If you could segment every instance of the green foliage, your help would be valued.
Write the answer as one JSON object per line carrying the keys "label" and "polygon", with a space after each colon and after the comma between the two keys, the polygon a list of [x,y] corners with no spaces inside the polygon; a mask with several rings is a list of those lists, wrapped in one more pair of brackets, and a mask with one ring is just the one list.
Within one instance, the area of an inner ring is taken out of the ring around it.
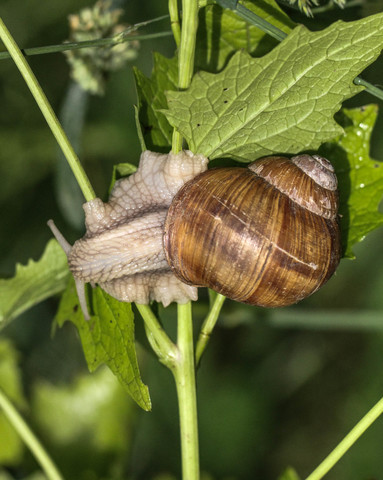
{"label": "green foliage", "polygon": [[[23,392],[21,373],[18,365],[19,361],[19,355],[10,341],[1,338],[0,343],[0,388],[17,407],[25,409],[26,403]],[[0,465],[17,465],[21,458],[24,449],[20,437],[4,414],[0,410]]]}
{"label": "green foliage", "polygon": [[41,258],[37,262],[30,260],[26,266],[17,264],[15,276],[10,279],[0,279],[0,326],[3,327],[9,322],[25,311],[41,301],[63,291],[67,283],[69,276],[66,257],[61,248],[55,240],[49,241]]}
{"label": "green foliage", "polygon": [[299,476],[298,475],[292,467],[288,467],[282,474],[279,478],[278,476],[278,480],[299,480]]}
{"label": "green foliage", "polygon": [[122,163],[114,165],[113,170],[112,177],[109,189],[109,193],[110,193],[116,181],[117,180],[125,176],[127,176],[133,173],[137,170],[137,166],[133,165],[129,163]]}
{"label": "green foliage", "polygon": [[135,67],[134,72],[137,89],[138,98],[139,118],[144,141],[148,150],[160,151],[163,146],[167,152],[171,144],[172,132],[172,128],[169,124],[166,118],[160,110],[167,107],[165,91],[177,89],[178,74],[177,57],[168,59],[157,53],[154,53],[153,60],[154,65],[150,80]]}
{"label": "green foliage", "polygon": [[[199,17],[200,26],[198,31],[195,60],[195,71],[203,70],[216,72],[222,68],[233,54],[240,49],[257,56],[267,53],[276,45],[276,41],[256,27],[249,24],[237,16],[235,12],[223,8],[216,4],[209,4],[200,9]],[[139,119],[144,141],[147,149],[158,151],[166,151],[170,149],[173,129],[162,112],[160,111],[168,107],[165,91],[177,90],[178,73],[177,56],[169,59],[154,51],[153,58],[153,71],[149,80],[138,68],[134,67],[134,72],[138,98]],[[243,4],[252,11],[286,33],[295,25],[273,0],[255,4],[247,0]],[[218,31],[222,35],[217,35]]]}
{"label": "green foliage", "polygon": [[[240,49],[252,55],[261,56],[270,51],[278,42],[255,26],[242,19],[233,11],[223,8],[217,4],[210,4],[200,10],[199,15],[199,27],[197,37],[195,71],[203,70],[215,73],[222,69],[232,55]],[[257,15],[287,34],[294,26],[293,22],[288,17],[273,0],[267,2],[253,2],[246,0],[240,3]]]}
{"label": "green foliage", "polygon": [[[32,408],[34,416],[34,421],[50,442],[59,447],[80,449],[83,453],[89,455],[93,450],[105,455],[109,452],[125,452],[129,449],[130,433],[126,425],[134,411],[134,403],[126,401],[126,393],[116,379],[107,368],[101,368],[93,375],[81,375],[68,385],[56,385],[41,380],[34,385]],[[56,426],[52,429],[52,425]]]}
{"label": "green foliage", "polygon": [[303,150],[319,148],[322,143],[338,136],[342,131],[332,117],[340,109],[342,101],[362,90],[353,84],[353,80],[362,70],[376,59],[383,47],[383,13],[378,15],[350,23],[338,22],[319,32],[311,32],[302,26],[298,27],[270,53],[259,59],[254,59],[244,52],[237,52],[223,71],[217,75],[201,72],[195,76],[189,89],[184,92],[167,92],[169,110],[164,112],[170,122],[186,139],[191,150],[206,155],[211,159],[227,156],[243,161],[249,161],[274,153],[297,153]]}
{"label": "green foliage", "polygon": [[375,161],[369,157],[371,135],[377,116],[378,111],[376,105],[369,106],[352,109],[343,109],[338,118],[339,123],[343,126],[345,133],[331,142],[323,145],[320,150],[321,154],[331,160],[336,170],[339,183],[340,201],[340,219],[342,234],[343,256],[353,258],[352,246],[364,239],[367,234],[383,224],[383,214],[377,211],[382,198],[383,186],[383,163]]}
{"label": "green foliage", "polygon": [[141,408],[148,411],[152,408],[147,387],[142,383],[138,367],[134,339],[134,317],[130,304],[117,301],[104,292],[98,287],[92,290],[92,305],[94,309],[94,314],[89,321],[86,321],[79,307],[73,280],[71,280],[61,300],[56,320],[60,327],[68,320],[75,324],[79,332],[86,360],[90,371],[96,370],[101,364],[105,363],[117,377],[128,392]]}
{"label": "green foliage", "polygon": [[[273,151],[293,153],[295,147],[305,150],[326,141],[319,152],[331,159],[336,168],[340,186],[344,256],[352,257],[352,245],[383,222],[377,208],[382,192],[382,165],[369,158],[370,137],[377,111],[374,106],[344,111],[336,118],[343,131],[331,119],[343,99],[361,90],[351,84],[353,77],[375,57],[382,41],[381,29],[375,38],[371,24],[380,16],[351,24],[341,24],[313,34],[300,27],[282,44],[265,57],[254,60],[244,53],[236,54],[239,49],[258,57],[270,51],[276,42],[238,18],[234,12],[209,4],[200,13],[196,68],[216,73],[232,61],[220,75],[198,74],[191,90],[168,97],[185,100],[194,94],[202,104],[200,112],[193,102],[177,114],[180,125],[203,113],[204,123],[212,105],[221,108],[225,99],[232,115],[217,115],[217,125],[206,124],[206,139],[197,138],[194,145],[212,150],[212,159],[225,154],[247,161],[269,144]],[[215,421],[219,439],[223,430],[228,430],[226,442],[237,439],[231,467],[254,466],[267,449],[274,465],[259,465],[263,472],[275,471],[292,460],[298,471],[304,471],[321,456],[310,445],[304,453],[308,439],[320,434],[323,446],[333,441],[334,431],[320,431],[321,424],[337,425],[324,416],[344,411],[344,385],[339,389],[338,359],[342,381],[347,377],[352,384],[350,391],[358,393],[358,367],[363,355],[364,338],[355,339],[343,332],[340,340],[334,330],[324,339],[319,332],[308,342],[310,332],[301,333],[304,328],[358,328],[358,324],[375,330],[379,328],[380,313],[356,309],[352,316],[342,309],[326,311],[295,308],[264,313],[277,316],[274,326],[295,328],[287,335],[256,320],[263,312],[227,302],[221,325],[225,327],[214,339],[211,352],[199,374],[201,379],[210,365],[212,371],[206,386],[200,393],[211,409],[204,419],[206,438],[214,438],[209,420]],[[79,446],[84,440],[92,453],[130,449],[131,408],[105,369],[98,369],[94,376],[80,379],[66,386],[39,380],[33,389],[33,421],[53,445]],[[62,300],[57,320],[61,326],[67,320],[75,324],[79,332],[90,371],[106,363],[134,399],[146,410],[150,408],[150,399],[140,377],[134,346],[133,316],[129,305],[120,304],[97,289],[92,294],[94,314],[89,322],[84,322],[72,282]],[[38,301],[63,289],[69,277],[65,256],[53,240],[48,245],[49,261],[30,262],[27,267],[18,267],[16,278],[0,282],[0,316],[3,326]],[[138,90],[140,123],[147,148],[167,151],[171,143],[172,127],[162,112],[168,107],[164,90],[177,90],[177,59],[155,54],[153,74],[149,80],[136,70],[135,74]],[[159,414],[151,431],[138,424],[135,454],[127,454],[134,467],[142,468],[146,456],[152,458],[148,470],[169,471],[160,463],[177,455],[167,446],[157,455],[152,443],[158,435],[158,423],[166,435],[175,421],[168,413],[170,400],[166,380],[152,372],[150,385],[159,382],[156,403]],[[121,92],[126,92],[126,76],[121,83],[115,82],[109,94],[115,103],[108,111],[106,102],[99,103],[99,130],[87,126],[85,145],[93,159],[106,141],[109,154],[116,149],[116,142],[108,136],[113,130],[113,120],[109,120],[109,130],[101,123],[121,100]],[[245,0],[242,4],[288,33],[292,25],[272,0],[252,2]],[[17,386],[20,380],[13,349],[0,345],[0,379]],[[16,176],[21,180],[16,187],[22,192],[36,174],[33,167],[29,176],[24,174],[24,163],[19,156],[4,167],[4,192],[10,190],[8,179]],[[248,97],[233,95],[223,98],[217,84],[229,80],[234,86],[249,85]],[[249,110],[245,119],[233,112],[241,102],[252,104],[266,102],[255,112]],[[87,472],[87,478],[121,478],[118,474],[103,475],[93,463]],[[322,371],[322,382],[312,398],[306,396],[311,383],[315,385],[315,372]],[[310,423],[309,404],[319,407],[310,414],[319,421],[310,432],[302,417]],[[327,393],[332,384],[338,386],[331,399],[331,410],[326,411]],[[217,466],[221,461],[211,440],[202,452],[216,455]],[[295,470],[287,469],[279,480],[298,480]],[[113,171],[113,180],[134,170],[129,166]],[[169,307],[163,314],[166,327],[174,324]],[[379,365],[381,349],[380,342],[370,366]],[[286,432],[283,441],[276,429],[274,407],[278,409],[279,431]],[[197,313],[205,308],[201,300],[194,308],[197,325],[201,319]],[[325,373],[334,372],[335,382],[326,385]],[[295,424],[288,404],[300,411]],[[304,127],[302,141],[296,146],[297,130]],[[330,61],[335,55],[347,57],[344,61],[336,60],[336,69]],[[36,273],[36,266],[45,272],[44,283]],[[299,125],[297,115],[301,113],[309,113]],[[246,327],[235,328],[244,318],[248,320]],[[154,478],[139,471],[135,478]],[[247,432],[254,431],[260,436],[254,441]],[[260,73],[249,79],[257,63]],[[221,134],[227,131],[228,136],[220,146]],[[0,452],[4,432],[0,423]],[[97,117],[97,105],[93,103],[91,112]],[[361,406],[362,394],[352,403]],[[224,415],[215,417],[218,404]],[[218,392],[216,402],[211,402],[212,392]],[[60,464],[71,461],[58,455]],[[304,448],[293,451],[295,441]],[[54,158],[45,152],[37,158]],[[216,388],[221,374],[222,389]],[[163,478],[179,478],[170,473]],[[213,83],[202,85],[201,78]],[[32,148],[36,139],[27,140]],[[327,55],[325,42],[332,51]],[[308,45],[304,40],[317,39]],[[365,383],[372,377],[363,375]],[[76,471],[70,478],[79,478]],[[61,359],[51,359],[59,365]]]}

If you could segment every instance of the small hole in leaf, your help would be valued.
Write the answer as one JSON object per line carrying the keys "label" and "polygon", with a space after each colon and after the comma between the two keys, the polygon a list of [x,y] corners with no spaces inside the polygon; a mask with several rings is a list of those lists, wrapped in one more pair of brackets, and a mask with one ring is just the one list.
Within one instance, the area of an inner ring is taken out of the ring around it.
{"label": "small hole in leaf", "polygon": [[200,127],[202,125],[199,123],[197,123],[197,127]]}

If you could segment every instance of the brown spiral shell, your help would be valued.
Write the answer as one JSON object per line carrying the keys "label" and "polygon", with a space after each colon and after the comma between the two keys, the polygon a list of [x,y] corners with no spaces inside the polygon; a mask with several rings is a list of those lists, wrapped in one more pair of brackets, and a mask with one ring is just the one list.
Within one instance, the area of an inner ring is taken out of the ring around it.
{"label": "brown spiral shell", "polygon": [[278,156],[265,158],[252,164],[247,168],[216,168],[202,173],[184,185],[175,196],[167,213],[163,240],[167,261],[178,278],[189,285],[206,286],[232,299],[245,303],[267,307],[285,306],[295,303],[317,291],[331,276],[340,262],[341,252],[337,210],[338,206],[337,181],[331,163],[319,156],[301,155],[290,159]]}

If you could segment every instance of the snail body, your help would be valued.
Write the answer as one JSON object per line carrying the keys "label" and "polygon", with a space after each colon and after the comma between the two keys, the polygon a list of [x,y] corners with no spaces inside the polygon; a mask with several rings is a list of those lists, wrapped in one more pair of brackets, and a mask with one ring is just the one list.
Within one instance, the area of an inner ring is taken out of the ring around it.
{"label": "snail body", "polygon": [[[337,182],[331,165],[324,157],[301,155],[290,159],[283,157],[268,157],[252,164],[247,168],[223,168],[207,170],[208,159],[201,155],[195,155],[188,151],[166,155],[147,151],[142,154],[137,172],[115,183],[108,204],[96,199],[84,204],[87,233],[71,247],[63,244],[80,296],[83,282],[97,283],[113,297],[126,302],[148,303],[154,300],[167,305],[173,301],[184,303],[197,298],[197,286],[207,286],[237,301],[262,306],[282,306],[295,303],[314,292],[329,279],[340,261],[340,239],[337,214],[338,205]],[[52,229],[58,240],[62,240],[56,228],[51,224]],[[79,300],[85,313],[86,309],[85,299]]]}

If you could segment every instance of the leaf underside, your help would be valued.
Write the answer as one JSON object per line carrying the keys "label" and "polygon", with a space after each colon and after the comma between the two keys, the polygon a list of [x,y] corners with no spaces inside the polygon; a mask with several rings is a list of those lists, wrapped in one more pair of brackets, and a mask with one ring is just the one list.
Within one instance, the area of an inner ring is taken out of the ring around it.
{"label": "leaf underside", "polygon": [[52,296],[64,290],[69,278],[69,271],[67,265],[67,259],[62,249],[55,240],[51,239],[48,243],[41,257],[38,261],[30,260],[26,266],[17,264],[16,269],[15,276],[9,279],[0,279],[0,326],[3,327],[9,322],[25,311],[43,300]]}
{"label": "leaf underside", "polygon": [[342,134],[342,128],[334,121],[333,116],[340,108],[343,101],[364,89],[353,84],[354,78],[365,68],[377,58],[383,46],[383,13],[354,22],[347,23],[340,21],[319,32],[310,32],[303,26],[299,26],[270,53],[261,58],[254,59],[244,52],[236,53],[222,72],[217,74],[201,72],[195,76],[190,87],[186,92],[167,92],[169,110],[163,111],[170,123],[183,135],[193,153],[202,153],[211,159],[227,156],[243,161],[252,161],[262,156],[277,153],[297,153],[304,150],[318,149],[321,144]]}
{"label": "leaf underside", "polygon": [[85,321],[78,303],[77,296],[72,279],[63,295],[56,318],[57,323],[60,327],[68,320],[75,324],[79,332],[86,360],[90,371],[95,371],[103,362],[107,365],[127,391],[140,407],[147,411],[151,410],[151,403],[147,386],[142,383],[139,371],[134,340],[134,316],[132,311],[131,304],[118,301],[107,294],[98,287],[92,290],[92,294],[94,313],[89,321]]}
{"label": "leaf underside", "polygon": [[[277,45],[277,41],[256,26],[239,17],[234,10],[224,9],[219,4],[210,4],[200,10],[196,45],[195,62],[195,71],[202,70],[216,73],[224,67],[228,60],[236,51],[241,50],[258,57],[264,55]],[[293,22],[288,17],[273,0],[253,2],[245,0],[240,3],[255,14],[287,34],[294,26]]]}

